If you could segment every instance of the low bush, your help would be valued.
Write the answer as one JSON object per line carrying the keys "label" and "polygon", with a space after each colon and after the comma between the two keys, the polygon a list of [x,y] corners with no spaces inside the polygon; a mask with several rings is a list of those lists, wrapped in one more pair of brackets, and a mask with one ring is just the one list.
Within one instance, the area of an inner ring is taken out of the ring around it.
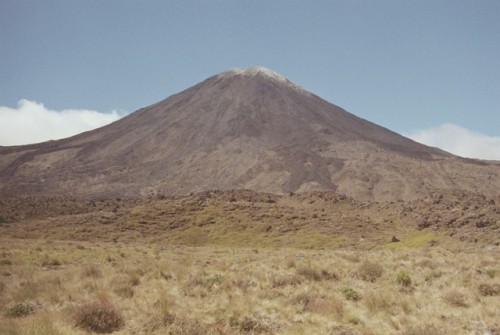
{"label": "low bush", "polygon": [[24,301],[26,302],[16,303],[8,307],[5,312],[5,316],[10,317],[22,317],[26,316],[35,312],[37,307],[36,304],[30,301]]}
{"label": "low bush", "polygon": [[96,301],[79,306],[76,310],[73,317],[76,326],[80,328],[98,333],[110,333],[123,327],[124,325],[124,319],[120,311],[108,301]]}
{"label": "low bush", "polygon": [[361,298],[358,292],[352,288],[344,286],[344,287],[339,288],[340,293],[344,296],[345,299],[353,301],[357,301],[361,299]]}
{"label": "low bush", "polygon": [[404,287],[408,287],[411,286],[412,282],[410,275],[406,272],[404,271],[400,271],[397,275],[396,280],[397,284],[398,284]]}

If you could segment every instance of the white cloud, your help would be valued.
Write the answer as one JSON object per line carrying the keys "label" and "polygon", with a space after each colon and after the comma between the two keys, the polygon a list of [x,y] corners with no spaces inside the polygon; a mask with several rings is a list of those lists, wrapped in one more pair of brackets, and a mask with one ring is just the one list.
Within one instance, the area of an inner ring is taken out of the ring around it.
{"label": "white cloud", "polygon": [[500,137],[494,136],[490,136],[474,132],[462,127],[452,124],[447,123],[433,128],[417,130],[411,132],[403,135],[416,141],[426,145],[436,147],[459,156],[473,158],[495,160],[500,160]]}
{"label": "white cloud", "polygon": [[42,103],[22,99],[18,103],[17,108],[13,108],[0,106],[0,145],[15,145],[35,143],[40,142],[68,137],[89,130],[103,126],[119,119],[120,116],[116,110],[109,113],[101,113],[96,111],[79,109],[72,109],[57,111],[46,108]]}

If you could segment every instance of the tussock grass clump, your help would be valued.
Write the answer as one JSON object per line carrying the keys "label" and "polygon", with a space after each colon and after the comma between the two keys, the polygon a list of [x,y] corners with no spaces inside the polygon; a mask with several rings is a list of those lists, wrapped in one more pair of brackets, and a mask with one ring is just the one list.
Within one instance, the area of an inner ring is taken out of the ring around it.
{"label": "tussock grass clump", "polygon": [[4,259],[0,260],[0,265],[12,265],[12,261],[8,259]]}
{"label": "tussock grass clump", "polygon": [[356,273],[357,277],[358,277],[363,280],[370,282],[374,282],[383,275],[383,266],[378,263],[371,262],[367,261],[364,261],[359,267]]}
{"label": "tussock grass clump", "polygon": [[186,319],[178,319],[168,327],[168,332],[165,334],[174,335],[207,335],[207,331],[206,327],[196,320]]}
{"label": "tussock grass clump", "polygon": [[123,298],[132,298],[134,295],[134,290],[132,287],[126,286],[122,286],[114,289],[113,292],[117,295]]}
{"label": "tussock grass clump", "polygon": [[80,328],[98,333],[110,333],[123,327],[125,323],[121,312],[113,305],[109,301],[103,300],[99,300],[79,306],[76,310],[73,317],[76,326]]}
{"label": "tussock grass clump", "polygon": [[130,271],[128,274],[128,282],[133,286],[137,286],[140,284],[141,280],[141,278],[144,274],[145,273],[141,270],[143,269],[137,269],[133,271]]}
{"label": "tussock grass clump", "polygon": [[294,304],[302,306],[301,311],[305,311],[310,302],[313,298],[314,297],[310,294],[306,292],[302,292],[295,296],[291,301]]}
{"label": "tussock grass clump", "polygon": [[336,297],[318,295],[305,293],[301,293],[294,298],[292,302],[301,306],[301,312],[310,312],[328,316],[334,315],[339,319],[343,317],[344,309],[344,302]]}
{"label": "tussock grass clump", "polygon": [[172,335],[206,335],[211,333],[207,331],[207,327],[197,320],[188,318],[172,313],[171,310],[174,306],[168,299],[162,298],[155,303],[154,306],[155,310],[153,315],[148,322],[144,326],[144,330],[148,333],[152,332],[156,334],[157,333]]}
{"label": "tussock grass clump", "polygon": [[427,258],[426,258],[417,262],[416,265],[417,265],[422,268],[427,268],[433,270],[437,269],[439,266],[439,264],[431,259]]}
{"label": "tussock grass clump", "polygon": [[367,308],[372,312],[377,313],[375,312],[389,311],[393,308],[391,308],[394,304],[394,300],[393,296],[390,292],[386,291],[380,291],[376,291],[367,293],[363,297],[363,301]]}
{"label": "tussock grass clump", "polygon": [[296,262],[294,258],[290,257],[289,257],[285,260],[285,264],[286,268],[296,268]]}
{"label": "tussock grass clump", "polygon": [[461,292],[455,289],[454,289],[445,293],[442,297],[443,301],[447,303],[448,305],[456,307],[468,307],[467,299],[465,295]]}
{"label": "tussock grass clump", "polygon": [[34,280],[29,280],[25,281],[21,281],[19,286],[17,290],[12,295],[13,299],[19,302],[22,301],[35,300],[38,296],[42,290],[41,283],[38,282]]}
{"label": "tussock grass clump", "polygon": [[15,303],[8,307],[7,308],[5,312],[5,316],[15,318],[19,317],[23,317],[34,313],[37,309],[37,305],[33,302],[29,301],[24,301],[26,302]]}
{"label": "tussock grass clump", "polygon": [[153,332],[159,329],[164,329],[168,327],[178,320],[177,316],[170,311],[172,305],[167,299],[163,298],[159,300],[154,304],[153,314],[144,326],[144,330],[151,332]]}
{"label": "tussock grass clump", "polygon": [[339,278],[336,274],[324,269],[322,270],[315,269],[311,267],[301,267],[297,269],[297,274],[298,274],[304,277],[309,280],[313,281],[330,280],[334,280]]}
{"label": "tussock grass clump", "polygon": [[84,268],[82,274],[83,277],[92,278],[99,278],[102,276],[102,272],[97,266],[92,264],[93,265],[89,265]]}
{"label": "tussock grass clump", "polygon": [[76,335],[68,328],[65,329],[55,323],[53,317],[51,317],[50,312],[46,311],[47,312],[37,313],[28,317],[30,318],[20,319],[16,319],[0,320],[0,334],[5,335]]}
{"label": "tussock grass clump", "polygon": [[344,316],[344,305],[343,301],[336,297],[322,297],[318,299],[313,300],[309,308],[314,312],[328,316],[332,315],[340,319]]}
{"label": "tussock grass clump", "polygon": [[413,326],[402,333],[404,335],[431,335],[429,334],[436,335],[444,335],[445,333],[434,325],[422,325],[418,326]]}

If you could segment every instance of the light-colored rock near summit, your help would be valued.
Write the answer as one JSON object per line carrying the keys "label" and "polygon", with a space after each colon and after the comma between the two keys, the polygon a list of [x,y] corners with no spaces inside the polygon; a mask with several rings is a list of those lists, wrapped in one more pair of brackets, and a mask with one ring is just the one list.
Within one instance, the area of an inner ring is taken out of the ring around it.
{"label": "light-colored rock near summit", "polygon": [[237,75],[250,76],[259,75],[263,75],[273,79],[285,82],[288,80],[279,74],[265,67],[261,66],[254,66],[256,67],[242,68],[232,68],[228,70],[221,73],[220,76]]}

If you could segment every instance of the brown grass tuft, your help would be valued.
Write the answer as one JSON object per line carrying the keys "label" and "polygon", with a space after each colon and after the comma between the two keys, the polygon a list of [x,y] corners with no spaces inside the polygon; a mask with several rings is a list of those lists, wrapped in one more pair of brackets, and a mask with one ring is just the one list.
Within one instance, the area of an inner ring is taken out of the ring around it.
{"label": "brown grass tuft", "polygon": [[420,326],[413,326],[402,333],[405,335],[444,335],[445,333],[437,327],[433,325],[422,325]]}
{"label": "brown grass tuft", "polygon": [[482,296],[496,296],[500,295],[500,284],[489,284],[483,283],[478,286],[479,291]]}
{"label": "brown grass tuft", "polygon": [[92,278],[99,278],[102,276],[102,272],[96,265],[92,264],[93,265],[89,265],[84,268],[82,274],[83,277]]}
{"label": "brown grass tuft", "polygon": [[315,281],[328,280],[333,280],[338,279],[338,276],[334,273],[330,272],[327,270],[318,270],[311,267],[301,267],[297,269],[297,274],[300,275],[309,280]]}

